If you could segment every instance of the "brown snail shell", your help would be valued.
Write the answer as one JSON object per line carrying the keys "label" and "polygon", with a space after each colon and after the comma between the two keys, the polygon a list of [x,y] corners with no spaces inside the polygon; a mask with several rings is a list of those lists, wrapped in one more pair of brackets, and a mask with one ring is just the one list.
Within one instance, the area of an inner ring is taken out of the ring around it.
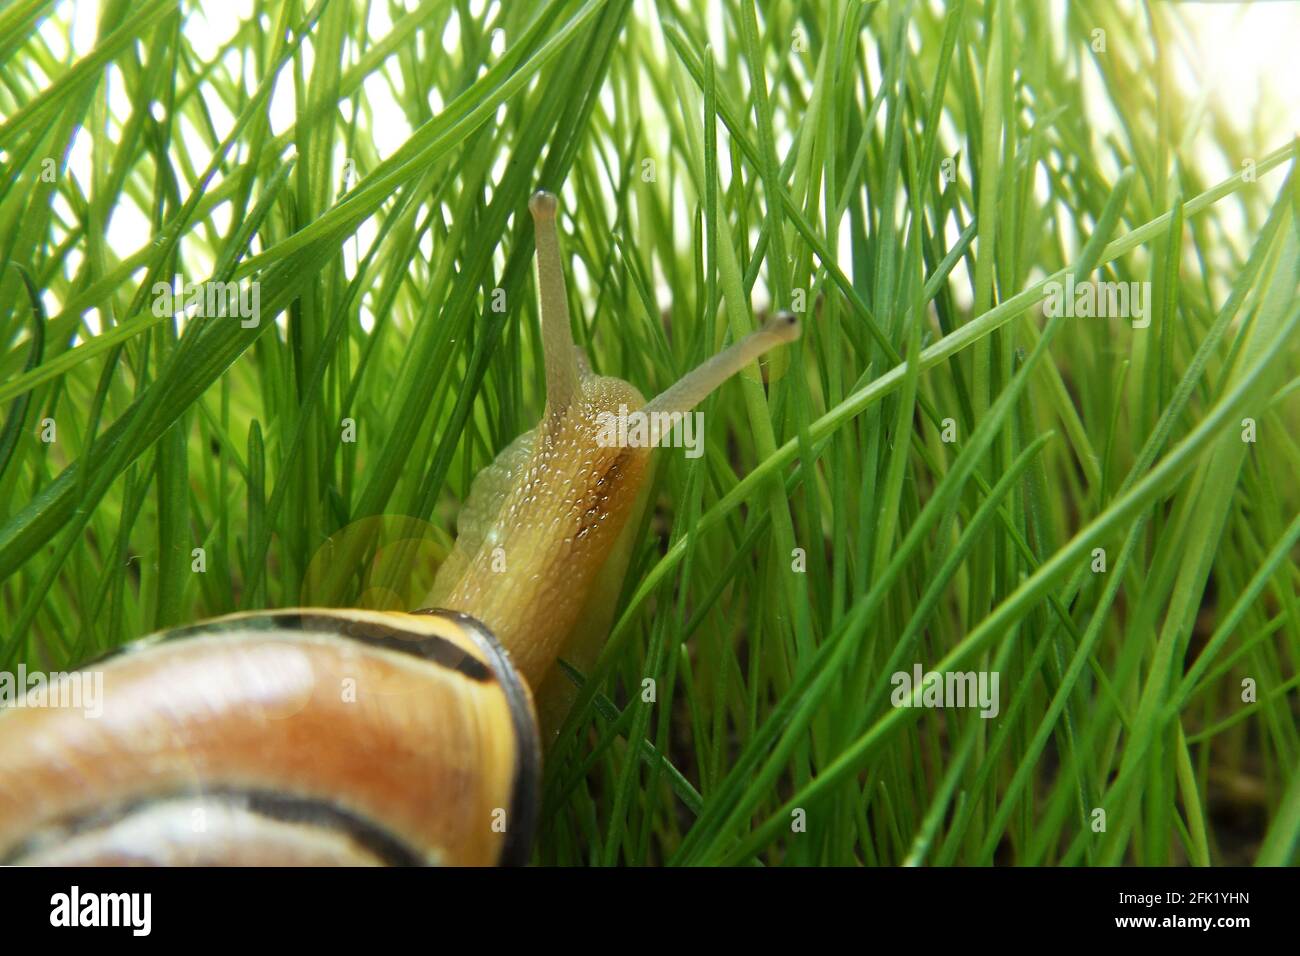
{"label": "brown snail shell", "polygon": [[103,671],[103,714],[96,718],[69,708],[12,708],[0,715],[0,863],[84,865],[444,864],[526,863],[535,821],[540,758],[531,694],[489,631],[466,615],[445,611],[400,614],[355,610],[290,609],[229,616],[168,631],[126,646],[91,668]]}

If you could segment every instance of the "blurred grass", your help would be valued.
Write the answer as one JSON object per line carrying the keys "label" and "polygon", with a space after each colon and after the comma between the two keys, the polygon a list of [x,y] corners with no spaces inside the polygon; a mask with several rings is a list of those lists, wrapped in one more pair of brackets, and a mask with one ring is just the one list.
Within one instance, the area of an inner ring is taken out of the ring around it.
{"label": "blurred grass", "polygon": [[[526,197],[540,185],[560,192],[576,334],[596,367],[654,394],[772,308],[805,308],[803,342],[707,401],[704,458],[660,452],[654,500],[637,544],[607,651],[583,691],[547,761],[539,863],[1034,864],[1295,863],[1300,842],[1298,400],[1296,147],[1263,124],[1185,101],[1172,77],[1185,40],[1172,5],[1118,3],[630,1],[485,4],[482,0],[251,2],[237,28],[218,39],[195,4],[103,2],[92,47],[75,51],[70,6],[15,0],[0,18],[0,657],[56,668],[160,627],[243,608],[304,603],[404,606],[422,595],[473,475],[540,414],[542,385]],[[891,673],[927,667],[1000,672],[1001,714],[890,707]],[[1149,329],[1115,319],[1043,319],[1044,284],[1067,275],[1153,283]],[[261,282],[261,323],[154,315],[152,287],[175,276]]]}

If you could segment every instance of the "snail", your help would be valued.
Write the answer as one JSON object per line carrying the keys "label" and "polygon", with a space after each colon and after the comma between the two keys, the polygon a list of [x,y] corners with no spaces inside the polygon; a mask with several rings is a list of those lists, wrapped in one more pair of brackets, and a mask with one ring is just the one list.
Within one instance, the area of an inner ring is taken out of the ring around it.
{"label": "snail", "polygon": [[427,608],[411,613],[350,609],[295,608],[241,613],[168,630],[126,645],[92,666],[102,678],[102,714],[95,718],[71,708],[12,707],[0,712],[0,863],[43,865],[478,865],[527,863],[538,812],[541,737],[534,697],[564,703],[557,657],[593,659],[608,623],[610,569],[621,571],[618,540],[640,506],[653,448],[600,441],[603,417],[626,409],[683,414],[760,354],[800,335],[796,317],[784,312],[695,369],[647,404],[628,382],[594,374],[572,340],[556,222],[557,199],[541,190],[528,203],[534,219],[546,398],[542,419],[475,477],[458,519],[458,538],[436,575]]}

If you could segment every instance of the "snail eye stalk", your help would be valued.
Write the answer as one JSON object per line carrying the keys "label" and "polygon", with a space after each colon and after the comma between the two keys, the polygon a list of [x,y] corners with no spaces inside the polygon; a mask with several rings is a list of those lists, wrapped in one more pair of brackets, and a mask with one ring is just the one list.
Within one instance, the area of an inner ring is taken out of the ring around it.
{"label": "snail eye stalk", "polygon": [[532,197],[529,204],[536,230],[536,253],[548,411],[552,416],[564,413],[574,401],[578,392],[578,363],[571,331],[565,279],[559,249],[556,217],[558,202],[554,194],[539,190]]}
{"label": "snail eye stalk", "polygon": [[796,316],[788,312],[782,312],[768,319],[761,328],[704,362],[646,404],[644,411],[648,414],[661,413],[687,412],[739,371],[764,354],[780,345],[795,341],[801,335],[801,326]]}

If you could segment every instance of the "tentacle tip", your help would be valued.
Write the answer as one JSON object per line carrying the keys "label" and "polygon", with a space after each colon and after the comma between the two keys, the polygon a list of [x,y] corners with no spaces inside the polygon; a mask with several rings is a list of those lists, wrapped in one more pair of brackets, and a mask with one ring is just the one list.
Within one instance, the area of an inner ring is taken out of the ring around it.
{"label": "tentacle tip", "polygon": [[793,342],[801,336],[802,330],[802,325],[796,315],[789,311],[782,311],[768,318],[763,327],[763,331],[776,337],[781,341],[786,343]]}
{"label": "tentacle tip", "polygon": [[532,196],[529,202],[530,211],[536,220],[554,219],[558,206],[557,197],[551,192],[544,190],[538,190]]}

